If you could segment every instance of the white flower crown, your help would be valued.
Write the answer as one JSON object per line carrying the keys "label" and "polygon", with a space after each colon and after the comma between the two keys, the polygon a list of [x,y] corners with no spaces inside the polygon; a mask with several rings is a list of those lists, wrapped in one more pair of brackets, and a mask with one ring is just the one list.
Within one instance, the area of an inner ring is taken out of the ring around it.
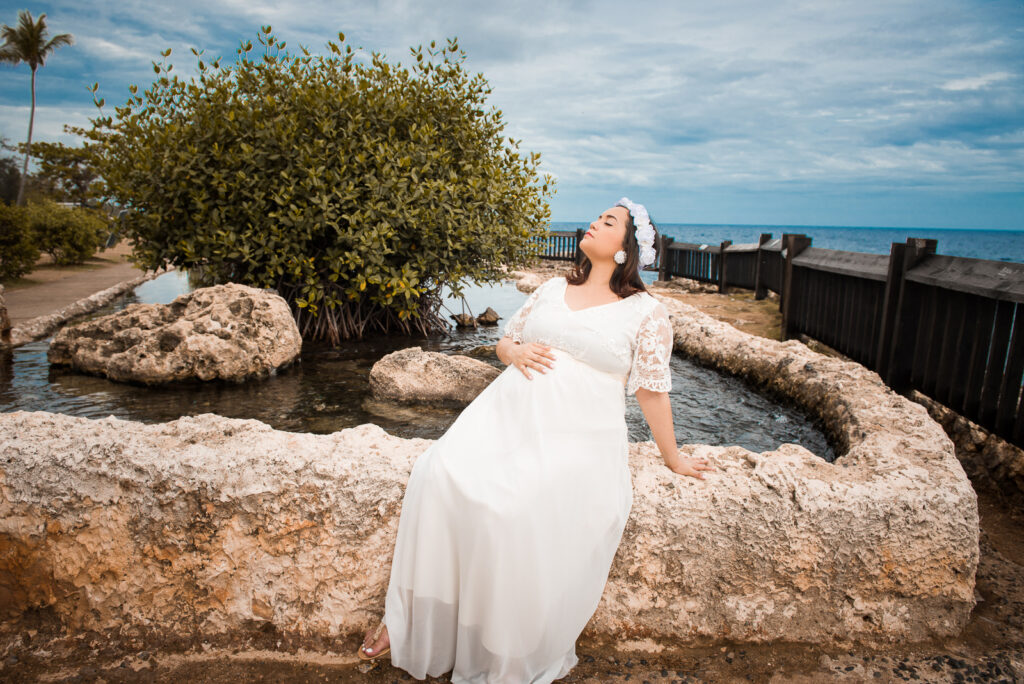
{"label": "white flower crown", "polygon": [[639,247],[639,268],[641,269],[648,265],[653,264],[656,258],[654,247],[655,232],[650,222],[646,208],[642,205],[634,203],[624,196],[616,205],[622,206],[628,210],[632,216],[635,227],[635,238]]}

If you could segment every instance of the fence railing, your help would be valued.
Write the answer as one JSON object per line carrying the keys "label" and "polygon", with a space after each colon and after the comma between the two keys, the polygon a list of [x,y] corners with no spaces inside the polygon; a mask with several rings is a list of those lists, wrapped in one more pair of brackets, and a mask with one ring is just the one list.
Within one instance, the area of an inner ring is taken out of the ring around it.
{"label": "fence railing", "polygon": [[581,253],[578,247],[585,231],[581,228],[574,231],[549,231],[544,238],[539,238],[541,258],[557,260],[565,260],[570,261],[579,260]]}
{"label": "fence railing", "polygon": [[[778,294],[784,340],[806,334],[875,371],[893,390],[903,393],[913,388],[1024,449],[1024,406],[1021,383],[1024,378],[1024,264],[936,254],[937,241],[910,237],[905,243],[892,243],[889,255],[814,248],[807,235],[785,233],[780,240],[763,233],[757,243],[700,245],[661,236],[657,262],[645,270],[656,270],[663,281],[675,275],[718,285],[721,292],[732,286],[754,290],[756,299],[763,299],[769,290]],[[543,257],[578,261],[583,230],[551,232]]]}

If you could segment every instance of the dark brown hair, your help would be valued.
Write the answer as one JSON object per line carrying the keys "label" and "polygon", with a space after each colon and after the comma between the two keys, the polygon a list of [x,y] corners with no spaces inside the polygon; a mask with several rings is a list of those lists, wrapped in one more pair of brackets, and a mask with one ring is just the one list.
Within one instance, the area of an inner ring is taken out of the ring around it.
{"label": "dark brown hair", "polygon": [[[639,247],[635,237],[636,229],[632,215],[627,207],[623,207],[627,209],[627,217],[626,228],[622,248],[626,253],[626,258],[624,264],[617,264],[610,278],[609,286],[621,299],[642,291],[647,292],[646,288],[640,276],[638,268],[639,260]],[[592,265],[587,254],[583,253],[580,263],[574,265],[572,269],[565,277],[568,283],[574,285],[580,285],[586,282],[589,277]],[[649,220],[655,231],[654,247],[657,251],[659,243],[657,227],[653,220]],[[619,203],[615,206],[624,206]]]}

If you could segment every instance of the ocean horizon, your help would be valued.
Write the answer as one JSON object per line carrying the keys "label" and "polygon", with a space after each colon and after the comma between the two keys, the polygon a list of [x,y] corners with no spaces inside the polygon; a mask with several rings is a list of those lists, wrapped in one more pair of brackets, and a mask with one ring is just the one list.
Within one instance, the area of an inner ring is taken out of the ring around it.
{"label": "ocean horizon", "polygon": [[[658,231],[678,241],[702,244],[717,245],[726,240],[732,240],[733,244],[757,243],[761,233],[770,233],[773,238],[780,238],[783,233],[801,233],[811,238],[812,247],[878,254],[889,254],[893,242],[905,243],[908,238],[931,238],[937,240],[936,254],[991,260],[1024,263],[1024,230],[982,229],[856,227],[842,226],[801,226],[661,223],[656,225]],[[549,223],[552,230],[573,230],[590,226],[588,221],[558,221]]]}

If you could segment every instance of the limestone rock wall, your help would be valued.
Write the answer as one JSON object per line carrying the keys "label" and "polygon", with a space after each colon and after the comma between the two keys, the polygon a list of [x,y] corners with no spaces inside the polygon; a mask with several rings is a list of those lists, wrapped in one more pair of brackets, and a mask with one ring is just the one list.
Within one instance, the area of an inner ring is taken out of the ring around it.
{"label": "limestone rock wall", "polygon": [[277,431],[258,421],[230,419],[208,414],[151,426],[113,418],[93,420],[43,412],[0,413],[0,613],[5,619],[34,605],[51,605],[70,628],[108,629],[128,625],[147,625],[171,635],[181,633],[215,634],[233,630],[253,620],[273,622],[279,629],[300,634],[352,632],[367,621],[383,595],[401,499],[414,457],[429,445],[429,440],[395,438],[371,423],[325,436]]}
{"label": "limestone rock wall", "polygon": [[924,406],[935,420],[941,424],[956,445],[957,456],[972,482],[985,482],[1004,497],[1008,505],[1024,507],[1024,450],[921,393],[913,389],[909,394],[910,398]]}
{"label": "limestone rock wall", "polygon": [[[370,423],[325,436],[276,431],[258,421],[230,419],[208,414],[150,426],[114,418],[93,420],[40,412],[0,413],[0,610],[7,618],[33,606],[50,605],[71,629],[109,629],[138,624],[157,634],[225,634],[265,620],[283,631],[302,636],[359,634],[382,609],[403,493],[412,465],[431,440],[396,438]],[[707,456],[720,467],[702,482],[670,473],[650,442],[631,445],[630,462],[635,494],[632,512],[601,603],[587,630],[598,637],[650,636],[685,641],[790,639],[811,641],[913,639],[958,632],[973,606],[973,578],[977,560],[976,515],[967,492],[939,469],[912,465],[870,478],[854,477],[850,468],[830,465],[792,444],[770,453],[754,454],[737,447],[684,446],[687,451]]]}
{"label": "limestone rock wall", "polygon": [[[634,488],[651,494],[636,500],[626,533],[648,552],[641,556],[625,557],[621,549],[594,625],[597,629],[652,634],[674,629],[679,636],[762,640],[769,638],[859,640],[917,639],[959,632],[974,605],[974,579],[979,556],[977,498],[945,432],[920,405],[888,389],[877,374],[857,364],[816,353],[797,341],[779,342],[744,333],[670,297],[659,297],[671,314],[677,352],[744,379],[761,390],[789,398],[820,419],[842,455],[830,464],[798,445],[783,444],[776,451],[754,454],[738,447],[683,446],[683,450],[705,456],[724,470],[704,489],[696,480],[673,478],[657,467],[635,472]],[[661,463],[652,443],[635,447],[655,463]],[[671,584],[638,583],[641,577],[669,577]]]}
{"label": "limestone rock wall", "polygon": [[[744,378],[766,391],[787,395],[818,417],[840,447],[834,464],[790,443],[760,454],[737,447],[681,445],[683,452],[708,458],[716,467],[703,481],[676,475],[664,466],[652,441],[630,445],[633,507],[601,601],[586,629],[590,636],[613,638],[647,637],[681,643],[784,640],[841,643],[921,640],[959,633],[973,608],[979,537],[977,499],[944,431],[921,406],[887,389],[876,374],[856,364],[820,355],[796,341],[778,342],[751,336],[667,297],[677,351]],[[225,634],[262,621],[295,635],[359,635],[382,610],[400,508],[411,466],[432,441],[394,437],[371,423],[327,435],[284,433],[255,420],[235,420],[207,414],[153,426],[115,419],[91,420],[41,412],[0,413],[0,613],[11,616],[32,606],[49,605],[71,629],[141,626],[155,634]]]}

